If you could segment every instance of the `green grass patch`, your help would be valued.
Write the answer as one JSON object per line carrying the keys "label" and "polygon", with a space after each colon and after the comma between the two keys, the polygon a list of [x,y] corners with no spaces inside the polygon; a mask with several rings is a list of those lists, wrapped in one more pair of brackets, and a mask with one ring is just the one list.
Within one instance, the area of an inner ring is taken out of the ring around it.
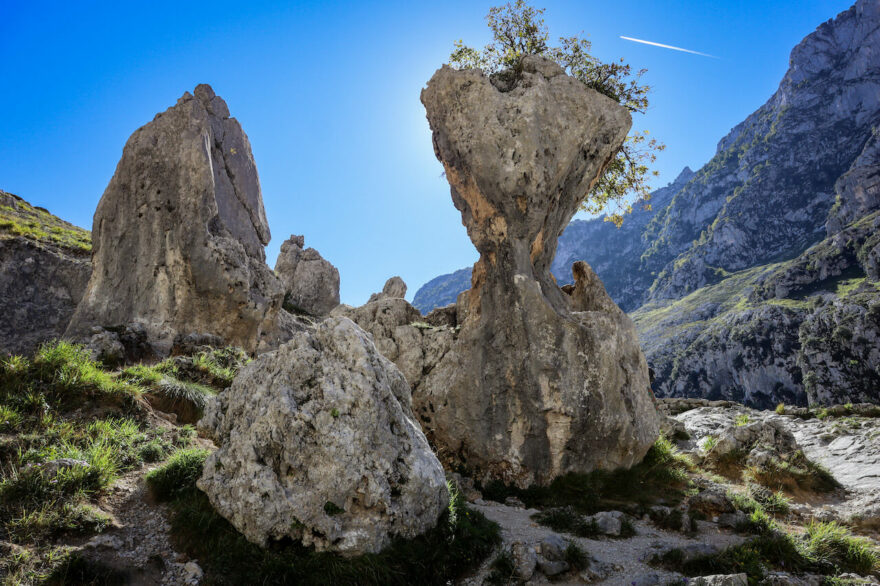
{"label": "green grass patch", "polygon": [[532,516],[533,520],[558,532],[568,533],[580,537],[591,538],[596,537],[602,534],[595,520],[591,519],[575,510],[573,507],[568,506],[564,507],[551,507]]}
{"label": "green grass patch", "polygon": [[37,208],[18,198],[10,200],[10,205],[0,205],[0,237],[11,237],[20,236],[34,241],[61,246],[77,253],[85,253],[91,251],[91,236],[88,231],[68,223],[44,210]]}
{"label": "green grass patch", "polygon": [[180,450],[173,454],[165,464],[149,472],[146,478],[146,482],[157,499],[164,501],[169,501],[186,491],[192,490],[201,474],[205,460],[209,454],[208,450],[195,448]]}
{"label": "green grass patch", "polygon": [[870,573],[880,568],[880,557],[869,541],[863,538],[853,536],[846,528],[834,522],[823,523],[817,522],[811,522],[806,529],[806,533],[803,539],[805,552],[809,559],[820,568],[838,573],[852,572],[863,575]]}
{"label": "green grass patch", "polygon": [[[0,451],[0,544],[15,548],[15,562],[0,571],[22,583],[44,582],[54,569],[63,568],[70,551],[55,544],[68,535],[86,536],[102,531],[110,521],[93,506],[97,497],[121,475],[139,468],[146,462],[159,461],[176,449],[189,445],[195,434],[191,427],[175,428],[151,427],[141,397],[149,387],[144,382],[147,378],[140,368],[141,380],[131,374],[112,373],[94,362],[82,347],[64,342],[54,342],[41,347],[32,359],[15,356],[0,360]],[[56,576],[47,583],[66,583]]]}
{"label": "green grass patch", "polygon": [[796,536],[787,534],[774,527],[743,544],[730,547],[716,554],[687,559],[683,551],[674,549],[652,559],[651,563],[689,576],[746,573],[751,581],[761,579],[767,570],[776,569],[792,572],[811,572],[829,576],[835,576],[846,573],[869,574],[880,569],[880,559],[878,553],[866,539],[853,536],[847,529],[835,523],[814,523],[809,524],[804,535]]}

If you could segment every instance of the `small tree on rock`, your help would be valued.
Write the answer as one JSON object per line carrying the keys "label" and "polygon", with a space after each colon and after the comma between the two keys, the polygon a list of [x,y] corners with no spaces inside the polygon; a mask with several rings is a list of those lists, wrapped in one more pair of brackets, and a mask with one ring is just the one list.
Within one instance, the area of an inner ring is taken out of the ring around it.
{"label": "small tree on rock", "polygon": [[[450,57],[450,64],[458,69],[477,68],[504,81],[513,82],[521,75],[521,59],[527,55],[540,55],[553,60],[569,74],[596,91],[613,99],[633,112],[644,113],[648,106],[649,86],[641,84],[640,80],[646,69],[635,71],[622,60],[606,63],[591,55],[591,42],[578,36],[560,37],[558,46],[548,45],[549,34],[543,18],[544,9],[533,8],[524,0],[516,0],[503,6],[491,7],[486,21],[493,34],[493,41],[480,50],[465,45],[462,40],[457,41]],[[595,214],[606,212],[606,221],[614,222],[619,228],[625,215],[632,211],[631,194],[642,200],[647,210],[650,194],[648,180],[659,173],[650,170],[648,165],[656,160],[656,153],[666,147],[645,132],[630,134],[615,157],[589,193],[585,194],[580,209]]]}

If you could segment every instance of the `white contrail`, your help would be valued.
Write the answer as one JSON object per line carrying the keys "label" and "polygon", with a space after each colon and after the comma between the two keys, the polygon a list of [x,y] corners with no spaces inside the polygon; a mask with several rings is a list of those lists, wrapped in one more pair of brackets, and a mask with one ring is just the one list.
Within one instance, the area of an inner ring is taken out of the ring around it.
{"label": "white contrail", "polygon": [[692,50],[659,43],[650,41],[633,38],[624,36],[620,36],[621,39],[663,48],[684,52],[717,59],[718,57],[708,54]]}

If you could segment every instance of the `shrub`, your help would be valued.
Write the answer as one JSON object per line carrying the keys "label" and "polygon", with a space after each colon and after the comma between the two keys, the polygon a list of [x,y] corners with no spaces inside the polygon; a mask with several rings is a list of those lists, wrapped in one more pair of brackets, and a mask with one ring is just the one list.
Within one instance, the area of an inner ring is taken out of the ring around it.
{"label": "shrub", "polygon": [[812,522],[806,527],[805,544],[808,557],[821,568],[838,572],[854,572],[860,574],[869,574],[880,567],[880,557],[867,539],[855,537],[844,527],[834,522]]}

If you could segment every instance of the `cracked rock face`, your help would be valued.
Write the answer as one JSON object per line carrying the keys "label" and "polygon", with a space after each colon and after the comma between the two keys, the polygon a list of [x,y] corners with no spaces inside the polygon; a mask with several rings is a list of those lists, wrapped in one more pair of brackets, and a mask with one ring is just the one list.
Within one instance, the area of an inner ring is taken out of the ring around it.
{"label": "cracked rock face", "polygon": [[322,257],[318,251],[313,248],[304,249],[304,237],[294,235],[282,244],[275,268],[285,290],[285,305],[297,310],[318,316],[327,314],[340,303],[339,289],[340,285],[339,270]]}
{"label": "cracked rock face", "polygon": [[168,352],[175,336],[193,333],[217,335],[228,344],[254,351],[264,336],[274,329],[284,290],[265,262],[264,247],[270,239],[257,172],[247,136],[222,99],[205,83],[139,129],[129,138],[115,173],[96,210],[93,225],[93,271],[88,286],[65,335],[79,338],[93,326],[109,327],[132,322],[142,323],[159,354]]}
{"label": "cracked rock face", "polygon": [[480,256],[473,270],[472,289],[459,300],[466,306],[459,336],[413,398],[419,417],[444,453],[485,481],[495,479],[523,486],[548,483],[562,473],[632,465],[640,460],[656,438],[659,420],[650,395],[647,369],[632,322],[610,300],[599,307],[588,298],[589,274],[583,271],[579,304],[561,291],[550,274],[558,237],[599,175],[615,155],[632,124],[627,109],[588,88],[545,59],[527,57],[521,82],[501,92],[480,70],[455,70],[445,66],[436,72],[422,93],[438,159],[443,163],[455,205]]}
{"label": "cracked rock face", "polygon": [[444,472],[421,430],[412,419],[410,389],[400,371],[377,351],[369,336],[346,317],[328,317],[311,332],[301,332],[274,352],[268,353],[244,367],[230,387],[209,404],[199,426],[209,432],[221,447],[208,458],[198,485],[208,496],[215,508],[252,542],[264,545],[271,541],[288,537],[318,549],[353,554],[378,551],[389,544],[393,535],[411,539],[435,526],[448,501]]}

